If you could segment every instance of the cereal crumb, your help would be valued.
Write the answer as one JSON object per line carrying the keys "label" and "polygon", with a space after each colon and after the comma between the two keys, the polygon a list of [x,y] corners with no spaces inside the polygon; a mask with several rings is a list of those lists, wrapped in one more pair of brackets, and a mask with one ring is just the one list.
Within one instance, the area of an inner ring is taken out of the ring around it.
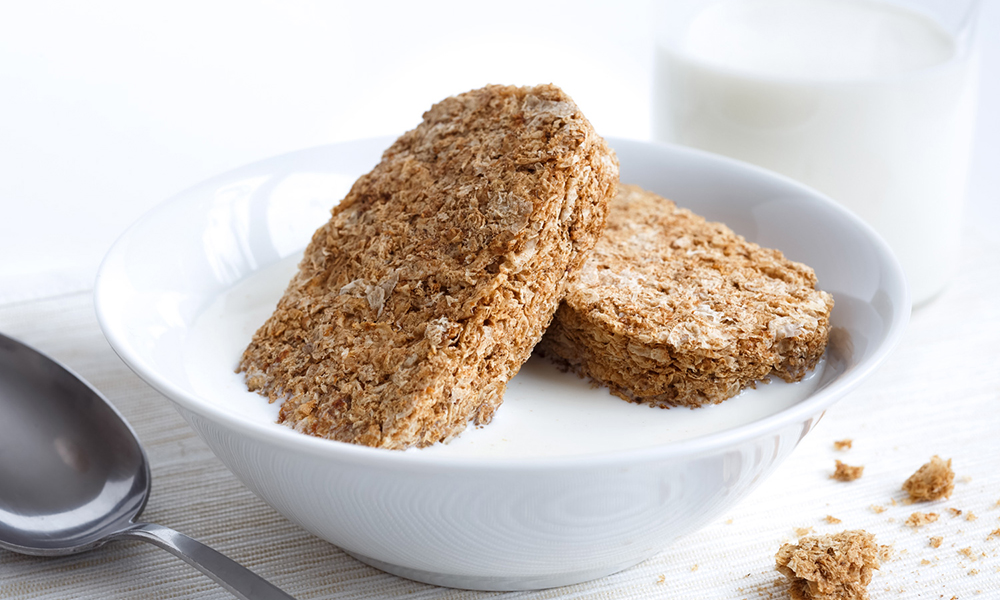
{"label": "cereal crumb", "polygon": [[693,572],[698,570],[699,569],[699,565],[698,564],[694,564],[691,568],[690,570]]}
{"label": "cereal crumb", "polygon": [[799,527],[794,529],[796,537],[803,537],[812,534],[814,531],[813,527]]}
{"label": "cereal crumb", "polygon": [[908,493],[910,500],[917,501],[928,501],[949,498],[954,488],[954,472],[951,467],[951,459],[945,461],[935,454],[929,462],[922,466],[904,482],[902,489]]}
{"label": "cereal crumb", "polygon": [[731,524],[733,523],[733,519],[731,518],[730,518],[725,521],[725,524]]}
{"label": "cereal crumb", "polygon": [[842,520],[831,515],[827,515],[824,519],[825,522],[829,524],[838,524],[842,522]]}
{"label": "cereal crumb", "polygon": [[834,441],[833,443],[835,450],[842,451],[850,450],[852,447],[853,439],[843,439],[845,440]]}
{"label": "cereal crumb", "polygon": [[920,564],[925,566],[928,565],[932,564],[930,560],[926,559],[921,559]]}
{"label": "cereal crumb", "polygon": [[929,538],[929,545],[934,548],[938,548],[942,545],[943,537],[941,536],[933,536]]}
{"label": "cereal crumb", "polygon": [[968,521],[973,521],[977,519],[978,517],[971,511],[969,511],[966,515],[965,520]]}
{"label": "cereal crumb", "polygon": [[967,547],[959,550],[958,553],[973,561],[977,560],[977,556],[971,548],[972,547]]}
{"label": "cereal crumb", "polygon": [[1000,528],[993,530],[987,537],[987,541],[988,540],[994,537],[1000,538]]}
{"label": "cereal crumb", "polygon": [[962,513],[962,511],[958,509],[952,508],[948,508],[949,513],[954,517],[960,516]]}
{"label": "cereal crumb", "polygon": [[874,504],[870,506],[870,509],[877,514],[881,514],[881,513],[885,512],[886,508],[883,506]]}
{"label": "cereal crumb", "polygon": [[940,516],[936,513],[929,513],[913,512],[905,523],[908,526],[914,528],[918,528],[929,523],[937,521]]}
{"label": "cereal crumb", "polygon": [[877,545],[873,535],[863,530],[849,530],[833,535],[810,536],[800,539],[797,545],[784,544],[776,555],[776,569],[790,581],[789,594],[793,600],[865,600],[869,598],[866,587],[870,583],[874,569],[878,569],[882,561],[887,559],[891,551],[889,547]]}
{"label": "cereal crumb", "polygon": [[979,573],[978,569],[971,569],[968,574],[971,576],[973,575],[977,575]]}
{"label": "cereal crumb", "polygon": [[964,475],[958,480],[962,483],[971,483],[973,479],[970,475]]}
{"label": "cereal crumb", "polygon": [[657,579],[656,583],[660,584],[664,583],[666,579],[664,574],[660,574]]}
{"label": "cereal crumb", "polygon": [[853,481],[861,477],[864,469],[864,466],[850,466],[837,459],[835,471],[829,478],[839,481],[846,482]]}
{"label": "cereal crumb", "polygon": [[897,504],[897,502],[895,498],[890,498],[890,502],[892,506],[896,506]]}

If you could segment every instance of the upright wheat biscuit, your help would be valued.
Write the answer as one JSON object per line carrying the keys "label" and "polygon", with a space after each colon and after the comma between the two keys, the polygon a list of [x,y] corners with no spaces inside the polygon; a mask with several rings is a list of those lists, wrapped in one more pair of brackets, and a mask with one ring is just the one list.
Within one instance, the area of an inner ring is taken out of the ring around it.
{"label": "upright wheat biscuit", "polygon": [[471,421],[487,423],[502,400],[506,382],[515,375],[546,328],[564,292],[567,272],[579,266],[603,229],[608,202],[616,190],[617,159],[569,97],[553,85],[530,88],[491,86],[452,97],[433,106],[416,128],[400,137],[384,154],[381,163],[357,181],[346,198],[333,209],[331,220],[317,231],[275,312],[254,336],[240,363],[249,388],[282,403],[279,420],[306,434],[392,450],[427,445],[456,436]]}

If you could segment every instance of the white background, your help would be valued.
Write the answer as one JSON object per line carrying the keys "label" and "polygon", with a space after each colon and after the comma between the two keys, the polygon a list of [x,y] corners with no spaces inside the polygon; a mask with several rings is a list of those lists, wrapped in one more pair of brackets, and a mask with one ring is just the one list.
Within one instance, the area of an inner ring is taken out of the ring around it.
{"label": "white background", "polygon": [[[513,0],[486,3],[442,2],[181,1],[154,3],[103,1],[82,2],[5,2],[0,5],[0,302],[89,288],[101,257],[119,233],[155,204],[209,176],[258,159],[314,145],[401,132],[415,125],[426,108],[441,98],[489,83],[530,84],[552,82],[564,87],[603,135],[649,139],[650,127],[654,5],[650,2],[552,2]],[[1000,222],[1000,102],[1000,1],[985,0],[979,39],[983,66],[978,134],[967,207],[968,224],[993,234]]]}

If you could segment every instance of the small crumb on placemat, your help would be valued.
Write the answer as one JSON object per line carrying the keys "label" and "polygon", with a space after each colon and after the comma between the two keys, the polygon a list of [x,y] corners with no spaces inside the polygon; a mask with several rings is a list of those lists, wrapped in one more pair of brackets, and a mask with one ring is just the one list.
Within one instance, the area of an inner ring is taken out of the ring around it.
{"label": "small crumb on placemat", "polygon": [[835,471],[829,478],[844,482],[854,481],[862,476],[864,468],[863,466],[850,466],[837,459]]}
{"label": "small crumb on placemat", "polygon": [[913,512],[905,522],[907,526],[914,528],[918,528],[930,523],[938,520],[939,516],[937,513],[932,513]]}
{"label": "small crumb on placemat", "polygon": [[844,451],[848,450],[852,448],[853,440],[851,439],[843,439],[845,440],[833,441],[834,449],[840,451]]}
{"label": "small crumb on placemat", "polygon": [[954,488],[954,472],[951,467],[951,458],[946,461],[935,454],[929,462],[922,466],[904,482],[902,489],[908,493],[910,499],[914,501],[928,501],[949,498]]}
{"label": "small crumb on placemat", "polygon": [[929,538],[929,545],[934,548],[938,548],[942,545],[943,537],[941,536],[933,536]]}

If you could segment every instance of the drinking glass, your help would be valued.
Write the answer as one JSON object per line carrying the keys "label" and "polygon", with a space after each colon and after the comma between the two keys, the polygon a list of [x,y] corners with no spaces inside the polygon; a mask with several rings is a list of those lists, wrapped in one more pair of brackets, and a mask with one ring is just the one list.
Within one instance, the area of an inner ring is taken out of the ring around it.
{"label": "drinking glass", "polygon": [[654,137],[744,160],[788,176],[821,191],[868,221],[890,245],[907,275],[914,305],[925,303],[947,287],[959,255],[961,220],[975,124],[978,64],[974,40],[980,0],[684,0],[663,3],[658,19],[653,113]]}

